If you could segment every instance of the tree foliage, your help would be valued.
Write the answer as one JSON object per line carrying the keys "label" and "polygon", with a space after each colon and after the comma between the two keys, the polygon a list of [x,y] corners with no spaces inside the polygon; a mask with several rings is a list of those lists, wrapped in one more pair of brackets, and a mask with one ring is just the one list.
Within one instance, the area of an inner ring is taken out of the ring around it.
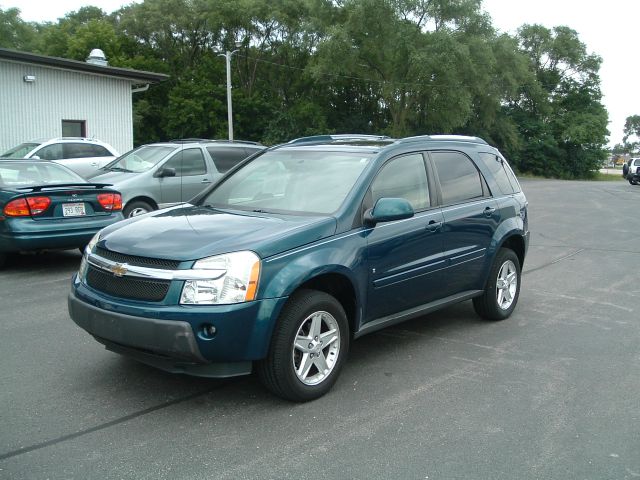
{"label": "tree foliage", "polygon": [[[84,60],[92,48],[102,48],[111,65],[167,73],[170,79],[134,96],[134,126],[136,143],[183,137],[226,137],[227,125],[225,51],[232,52],[233,109],[235,137],[273,144],[298,136],[337,132],[384,133],[395,136],[443,133],[478,134],[507,153],[520,171],[566,178],[588,176],[601,160],[606,139],[607,114],[601,102],[599,72],[600,58],[588,52],[575,31],[567,27],[546,28],[538,25],[524,25],[516,36],[497,35],[479,0],[145,0],[108,14],[96,7],[84,7],[52,23],[34,24],[21,21],[18,9],[0,10],[0,47],[20,49],[48,55]],[[639,133],[640,117],[625,126],[625,136]]]}

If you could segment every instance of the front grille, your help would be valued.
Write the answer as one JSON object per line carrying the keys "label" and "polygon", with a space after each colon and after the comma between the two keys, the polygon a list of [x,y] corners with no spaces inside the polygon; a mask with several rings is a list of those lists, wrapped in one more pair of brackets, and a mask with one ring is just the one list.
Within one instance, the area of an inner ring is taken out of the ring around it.
{"label": "front grille", "polygon": [[149,301],[159,301],[163,300],[167,293],[171,282],[168,280],[160,280],[156,279],[152,280],[130,277],[131,276],[118,277],[89,265],[86,277],[87,284],[94,289],[108,294],[117,297],[129,299]]}
{"label": "front grille", "polygon": [[124,254],[97,247],[95,250],[95,254],[103,258],[119,263],[125,263],[132,265],[153,268],[172,269],[176,269],[181,261],[136,256]]}

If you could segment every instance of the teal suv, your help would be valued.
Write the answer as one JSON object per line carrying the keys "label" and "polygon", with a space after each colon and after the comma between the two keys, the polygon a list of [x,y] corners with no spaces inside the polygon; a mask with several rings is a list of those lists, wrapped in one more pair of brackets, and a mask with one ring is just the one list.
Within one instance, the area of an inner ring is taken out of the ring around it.
{"label": "teal suv", "polygon": [[527,200],[504,156],[480,138],[455,136],[422,136],[396,140],[383,137],[342,135],[309,137],[269,149],[243,162],[190,202],[129,219],[101,230],[86,248],[79,271],[73,279],[68,305],[71,318],[110,350],[167,371],[212,377],[226,377],[256,372],[263,384],[278,396],[295,401],[307,401],[323,395],[333,386],[345,361],[352,339],[462,301],[472,300],[477,313],[485,319],[500,320],[510,316],[517,304],[529,238]]}

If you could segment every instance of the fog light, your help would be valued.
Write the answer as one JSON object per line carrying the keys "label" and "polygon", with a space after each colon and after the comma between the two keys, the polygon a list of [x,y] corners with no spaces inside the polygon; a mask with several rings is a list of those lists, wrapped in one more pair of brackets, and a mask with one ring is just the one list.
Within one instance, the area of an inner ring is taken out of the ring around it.
{"label": "fog light", "polygon": [[206,324],[201,327],[201,333],[202,337],[206,339],[210,339],[214,337],[216,335],[217,331],[216,327],[210,324]]}

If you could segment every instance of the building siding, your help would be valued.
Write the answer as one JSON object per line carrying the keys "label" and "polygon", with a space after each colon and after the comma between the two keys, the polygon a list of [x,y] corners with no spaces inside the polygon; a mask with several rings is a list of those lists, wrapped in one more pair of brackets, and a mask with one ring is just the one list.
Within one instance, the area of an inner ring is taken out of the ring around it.
{"label": "building siding", "polygon": [[[96,75],[31,64],[0,60],[0,153],[22,142],[33,139],[58,137],[62,136],[62,120],[84,120],[86,124],[86,137],[98,139],[110,144],[121,154],[133,148],[133,132],[131,80]],[[34,75],[37,79],[32,83],[28,83],[23,80],[24,75]]]}

